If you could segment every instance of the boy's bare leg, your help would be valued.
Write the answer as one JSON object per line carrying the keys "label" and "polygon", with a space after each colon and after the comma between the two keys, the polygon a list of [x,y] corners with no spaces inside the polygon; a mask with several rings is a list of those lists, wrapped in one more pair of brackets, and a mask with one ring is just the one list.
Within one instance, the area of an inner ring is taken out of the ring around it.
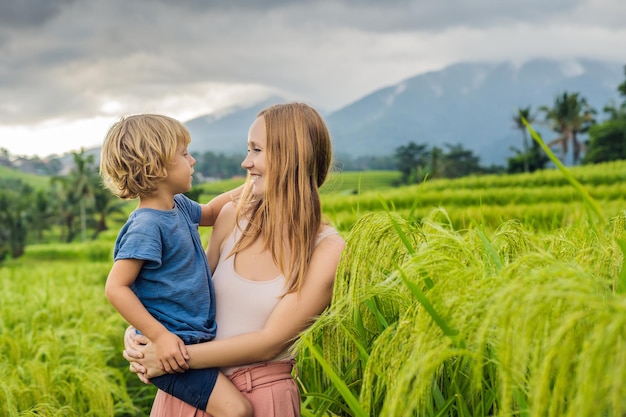
{"label": "boy's bare leg", "polygon": [[215,417],[252,417],[253,411],[251,404],[249,402],[225,375],[219,372],[216,383],[210,396],[207,406],[206,412]]}

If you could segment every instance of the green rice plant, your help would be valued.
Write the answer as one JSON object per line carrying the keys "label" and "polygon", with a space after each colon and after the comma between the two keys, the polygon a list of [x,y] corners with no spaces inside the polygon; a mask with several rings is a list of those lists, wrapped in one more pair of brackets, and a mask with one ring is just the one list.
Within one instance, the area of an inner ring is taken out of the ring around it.
{"label": "green rice plant", "polygon": [[[621,383],[626,376],[626,299],[612,291],[611,281],[623,262],[613,235],[624,233],[622,218],[594,230],[581,220],[553,233],[534,234],[519,221],[505,221],[493,232],[477,227],[455,231],[445,210],[439,209],[417,223],[383,213],[363,215],[349,234],[332,306],[305,334],[298,348],[305,362],[300,363],[307,415],[351,415],[343,393],[324,375],[329,366],[370,416],[513,416],[621,416],[626,410],[626,386]],[[323,353],[324,368],[313,360],[312,348]]]}
{"label": "green rice plant", "polygon": [[[400,259],[409,258],[409,252],[404,243],[395,239],[395,226],[375,213],[370,213],[363,216],[347,238],[348,249],[344,253],[338,272],[339,277],[336,281],[331,309],[319,318],[314,326],[325,331],[309,333],[303,338],[312,337],[308,344],[314,344],[333,368],[340,370],[338,374],[342,380],[349,381],[348,386],[356,397],[360,391],[360,376],[367,365],[368,359],[364,352],[369,350],[372,339],[385,328],[387,324],[395,322],[400,311],[409,307],[408,291],[398,286],[380,285],[394,268],[394,264]],[[339,414],[340,408],[327,399],[330,393],[339,394],[335,389],[326,390],[328,380],[324,371],[318,367],[317,362],[309,360],[314,355],[304,348],[299,355],[299,367],[302,375],[307,375],[307,381],[315,381],[315,387],[306,384],[304,392],[305,404],[312,403],[311,407]],[[420,236],[412,232],[416,226],[398,217],[398,226],[405,230],[415,246],[419,244]],[[407,301],[405,305],[386,303],[381,305],[379,301],[388,298]],[[390,293],[372,293],[372,288],[388,289]],[[369,235],[371,239],[358,239],[363,235]],[[358,276],[359,280],[349,280],[349,276]]]}
{"label": "green rice plant", "polygon": [[33,260],[9,263],[0,269],[0,381],[0,416],[137,416],[146,413],[141,407],[147,393],[155,394],[152,386],[144,386],[127,371],[127,364],[120,355],[125,324],[104,298],[103,286],[111,262],[50,262]]}
{"label": "green rice plant", "polygon": [[363,191],[370,191],[388,189],[394,187],[394,183],[400,179],[400,171],[332,171],[320,191],[322,195],[333,194],[347,195],[354,194],[359,194]]}
{"label": "green rice plant", "polygon": [[36,244],[27,246],[24,256],[24,260],[39,260],[56,261],[60,260],[75,261],[79,260],[99,262],[112,260],[112,250],[113,246],[111,241],[103,239],[77,243]]}

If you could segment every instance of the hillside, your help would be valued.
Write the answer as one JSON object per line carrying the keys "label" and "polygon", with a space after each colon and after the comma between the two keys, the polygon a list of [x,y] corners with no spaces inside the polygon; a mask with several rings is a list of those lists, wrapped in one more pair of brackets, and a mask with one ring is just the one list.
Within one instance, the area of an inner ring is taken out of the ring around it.
{"label": "hillside", "polygon": [[[515,109],[530,106],[536,111],[540,105],[551,106],[556,96],[563,92],[578,92],[598,111],[612,99],[618,99],[617,87],[623,79],[622,65],[590,61],[566,62],[543,60],[533,60],[519,67],[509,63],[464,63],[453,65],[440,71],[426,73],[374,92],[352,104],[329,115],[328,119],[337,152],[358,155],[392,153],[395,148],[410,141],[443,147],[445,143],[460,144],[479,155],[483,164],[505,164],[507,156],[512,156],[511,147],[521,148],[521,135],[513,126],[512,119]],[[552,133],[540,126],[535,127],[550,141]]]}
{"label": "hillside", "polygon": [[[535,110],[540,106],[551,106],[556,96],[563,92],[578,92],[601,114],[602,107],[618,97],[616,88],[623,79],[623,64],[584,60],[575,61],[533,60],[519,66],[508,63],[459,63],[440,70],[421,74],[373,92],[343,108],[326,115],[336,154],[340,156],[391,155],[398,146],[405,145],[410,141],[443,147],[446,143],[463,145],[480,156],[482,164],[487,165],[492,163],[504,165],[507,157],[512,155],[511,147],[521,148],[520,132],[514,129],[512,119],[515,109],[530,106]],[[185,122],[193,137],[191,150],[197,152],[211,151],[228,153],[235,152],[242,153],[248,127],[260,109],[270,104],[286,101],[279,97],[272,97],[253,106],[240,108],[220,117],[208,115]],[[548,141],[553,134],[537,124],[536,128]]]}

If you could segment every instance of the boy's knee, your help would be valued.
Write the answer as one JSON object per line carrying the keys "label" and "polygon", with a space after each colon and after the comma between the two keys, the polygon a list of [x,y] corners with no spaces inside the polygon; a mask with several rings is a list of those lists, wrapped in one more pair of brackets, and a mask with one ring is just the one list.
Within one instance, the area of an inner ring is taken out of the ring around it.
{"label": "boy's knee", "polygon": [[243,398],[243,400],[236,403],[231,407],[231,411],[228,417],[253,417],[253,409],[251,403],[247,399]]}

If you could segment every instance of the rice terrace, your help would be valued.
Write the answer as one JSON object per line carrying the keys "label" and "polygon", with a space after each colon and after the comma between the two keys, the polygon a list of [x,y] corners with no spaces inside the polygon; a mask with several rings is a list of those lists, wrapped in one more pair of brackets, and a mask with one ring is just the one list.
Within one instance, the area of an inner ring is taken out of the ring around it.
{"label": "rice terrace", "polygon": [[[396,172],[335,173],[323,190],[324,211],[348,241],[338,274],[332,306],[298,342],[298,380],[302,391],[302,416],[626,416],[626,271],[623,264],[626,247],[626,160],[558,170],[554,168],[524,174],[471,176],[457,179],[428,179],[417,185],[392,187]],[[23,256],[0,263],[0,416],[147,416],[156,388],[138,382],[122,357],[122,335],[126,325],[106,300],[102,289],[110,266],[113,242],[125,214],[121,213],[97,239],[79,243],[49,243],[28,245]],[[198,185],[200,202],[242,181],[235,180]]]}

